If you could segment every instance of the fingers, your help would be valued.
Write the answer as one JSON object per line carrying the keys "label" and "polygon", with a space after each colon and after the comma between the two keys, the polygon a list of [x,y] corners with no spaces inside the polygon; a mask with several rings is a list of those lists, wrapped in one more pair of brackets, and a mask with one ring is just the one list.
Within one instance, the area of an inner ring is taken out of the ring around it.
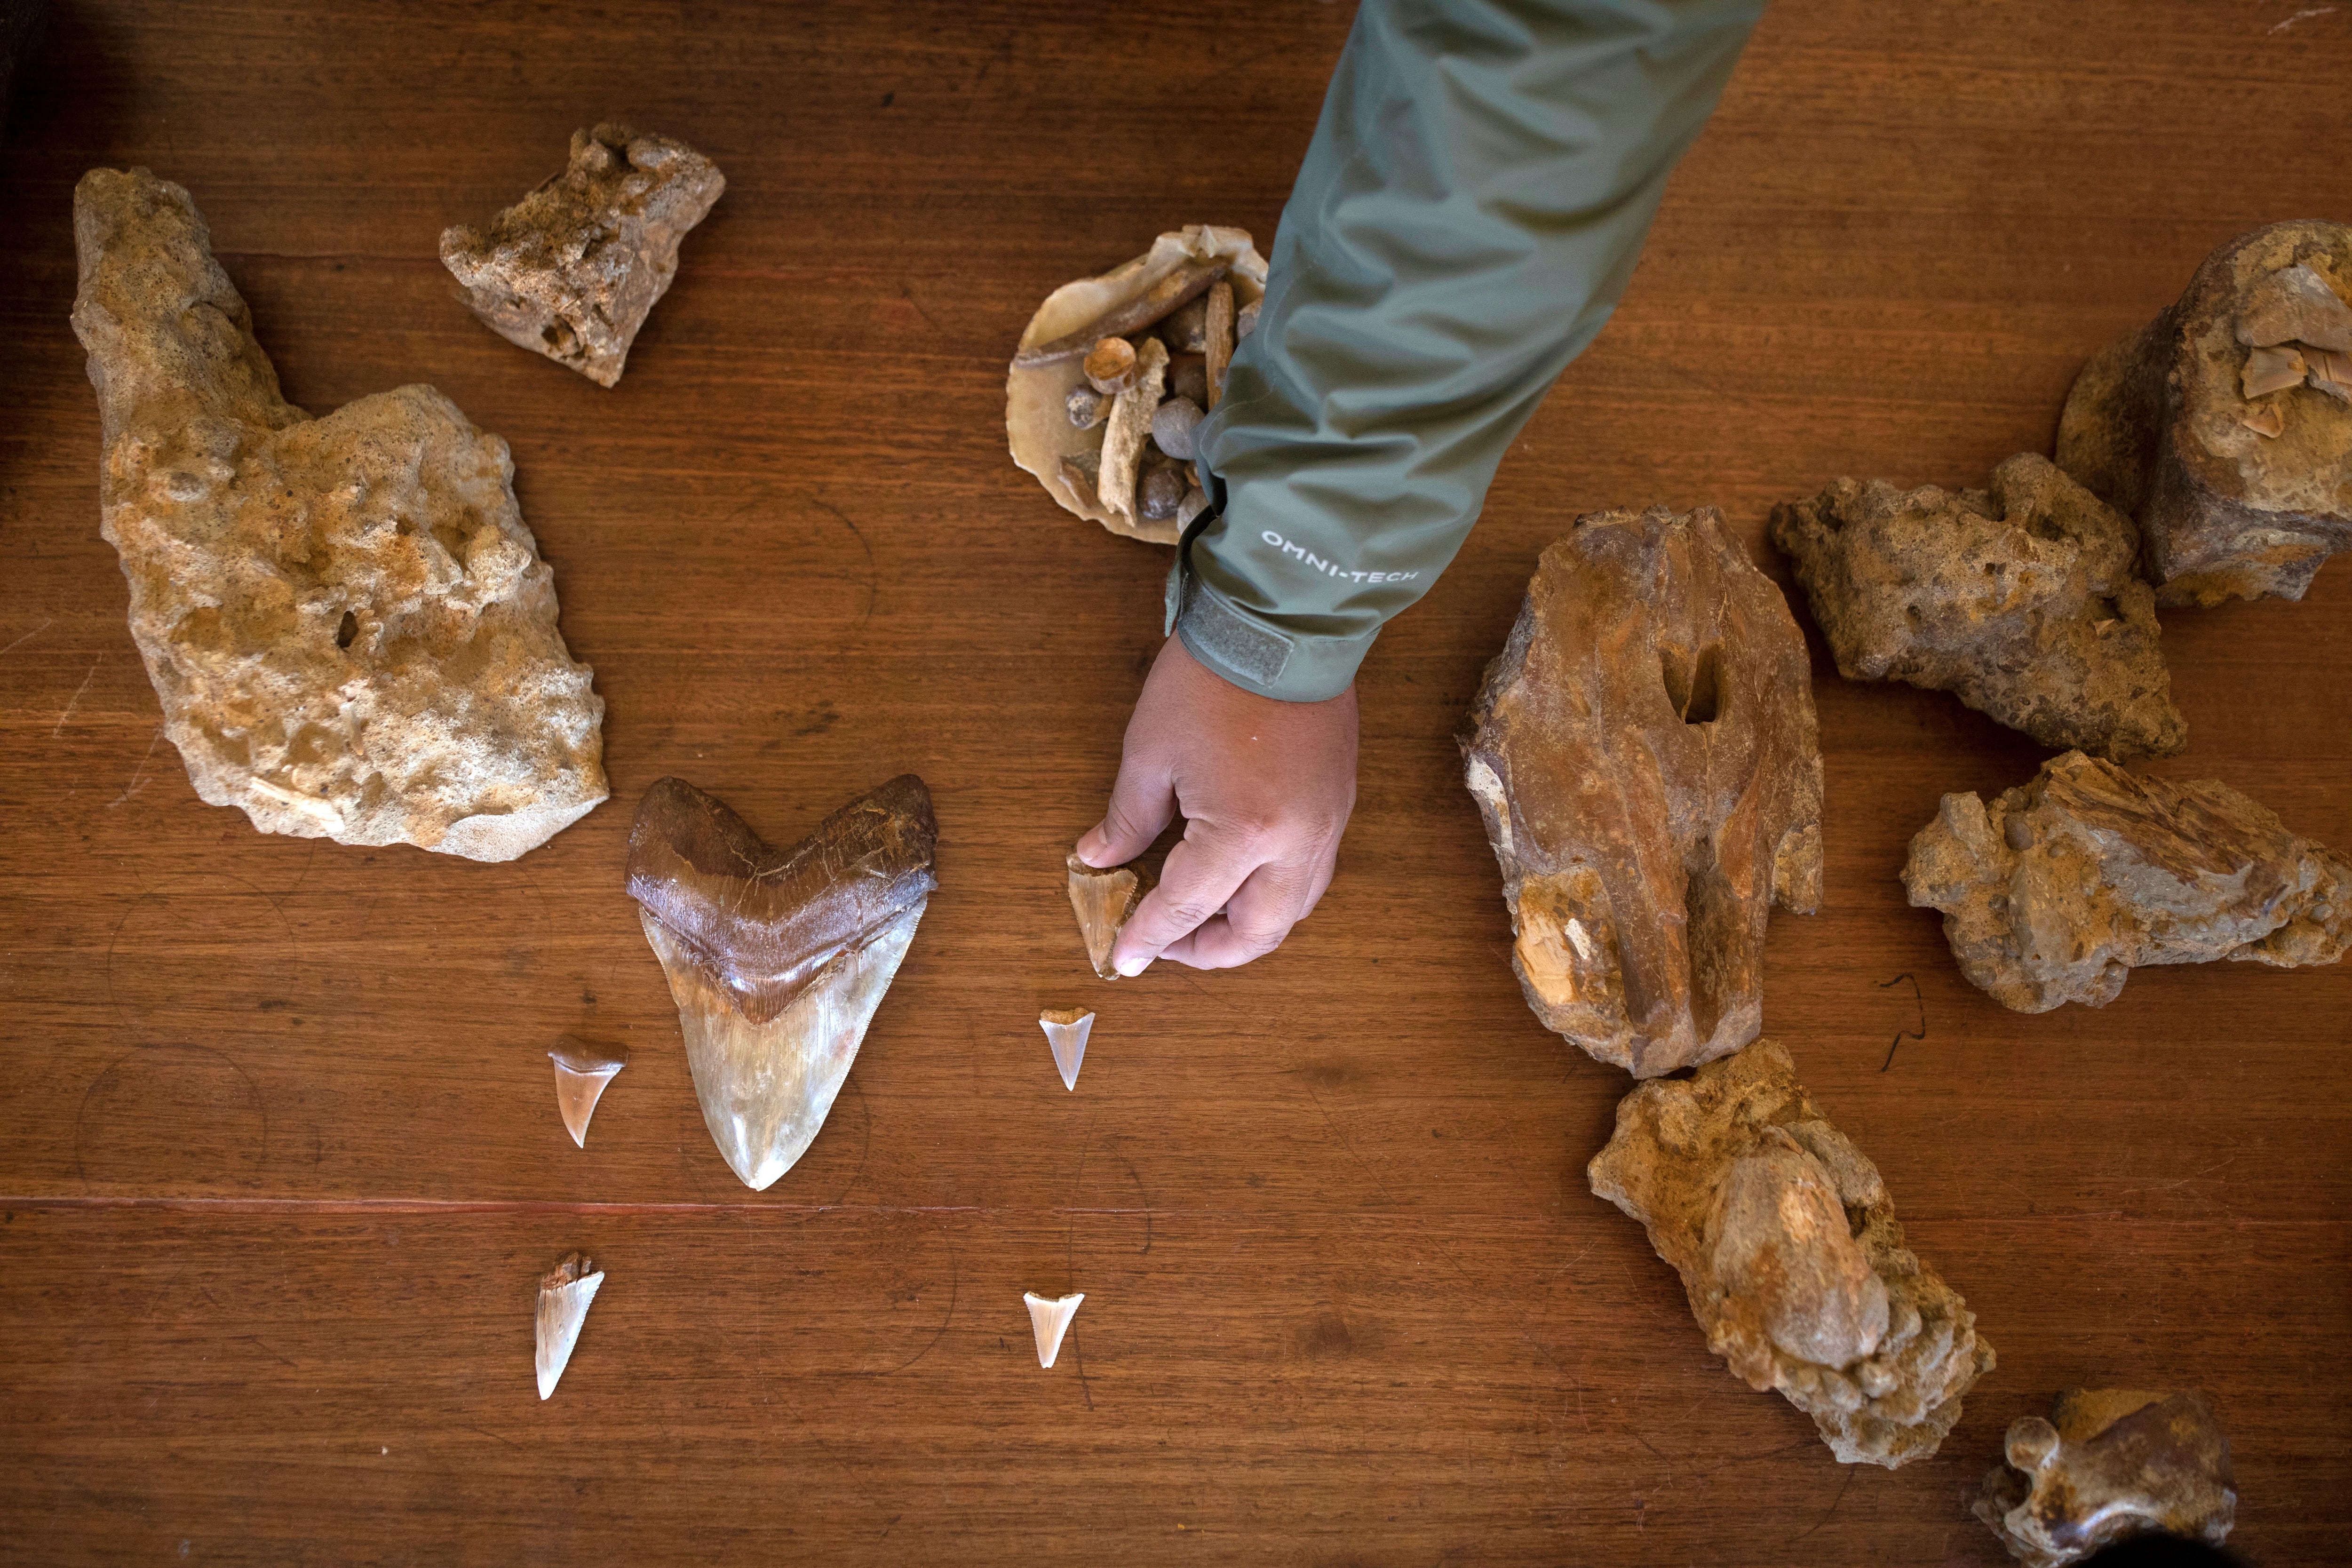
{"label": "fingers", "polygon": [[1103,821],[1082,836],[1075,848],[1079,858],[1091,867],[1105,868],[1123,865],[1141,855],[1174,818],[1178,801],[1170,773],[1162,763],[1139,763],[1132,749],[1125,754]]}
{"label": "fingers", "polygon": [[1303,897],[1311,875],[1304,869],[1265,865],[1254,871],[1230,898],[1224,913],[1212,917],[1163,949],[1160,956],[1200,969],[1236,968],[1273,951],[1286,938],[1297,921],[1304,917],[1308,901]]}
{"label": "fingers", "polygon": [[1138,974],[1171,943],[1188,934],[1222,910],[1256,866],[1248,854],[1248,845],[1234,836],[1205,831],[1198,839],[1189,835],[1169,851],[1159,884],[1144,898],[1122,931],[1114,950],[1113,962],[1120,975]]}

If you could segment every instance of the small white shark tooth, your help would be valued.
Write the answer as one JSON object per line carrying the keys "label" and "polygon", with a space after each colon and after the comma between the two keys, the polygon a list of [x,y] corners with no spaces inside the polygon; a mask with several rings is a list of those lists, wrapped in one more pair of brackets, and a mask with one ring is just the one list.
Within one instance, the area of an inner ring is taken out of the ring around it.
{"label": "small white shark tooth", "polygon": [[626,1065],[626,1051],[624,1047],[591,1045],[566,1035],[547,1053],[554,1064],[560,1110],[565,1125],[577,1146],[584,1148],[585,1136],[597,1103],[609,1082]]}
{"label": "small white shark tooth", "polygon": [[588,1310],[605,1277],[575,1251],[543,1276],[540,1283],[536,1312],[536,1371],[539,1396],[543,1402],[551,1395],[566,1369]]}
{"label": "small white shark tooth", "polygon": [[1095,1015],[1090,1010],[1049,1010],[1041,1011],[1039,1022],[1048,1040],[1054,1059],[1067,1089],[1074,1090],[1080,1069]]}
{"label": "small white shark tooth", "polygon": [[1048,1300],[1033,1292],[1024,1292],[1024,1300],[1031,1317],[1036,1349],[1041,1368],[1050,1369],[1054,1366],[1063,1340],[1078,1307],[1085,1298],[1083,1292]]}
{"label": "small white shark tooth", "polygon": [[1120,931],[1155,880],[1139,861],[1108,869],[1096,869],[1072,853],[1066,857],[1069,894],[1091,964],[1099,977],[1111,981],[1120,977],[1111,963],[1111,952]]}

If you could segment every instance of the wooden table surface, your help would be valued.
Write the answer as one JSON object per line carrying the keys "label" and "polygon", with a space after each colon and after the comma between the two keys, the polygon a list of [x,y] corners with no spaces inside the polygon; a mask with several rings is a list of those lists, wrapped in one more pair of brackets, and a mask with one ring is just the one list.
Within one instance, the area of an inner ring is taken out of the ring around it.
{"label": "wooden table surface", "polygon": [[[2000,1357],[1938,1457],[1896,1472],[1838,1466],[1792,1406],[1739,1385],[1706,1351],[1672,1273],[1582,1176],[1630,1083],[1538,1026],[1507,968],[1507,915],[1453,738],[1542,545],[1600,506],[1717,503],[1759,555],[1768,508],[1843,473],[1959,486],[2017,449],[2045,450],[2076,366],[2173,298],[2211,247],[2270,219],[2351,216],[2352,8],[2283,0],[1911,5],[1780,0],[1673,188],[1625,306],[1515,447],[1462,558],[1364,666],[1362,796],[1329,897],[1277,955],[1239,973],[1091,979],[1061,890],[1060,856],[1099,809],[1157,627],[1165,554],[1066,517],[1003,454],[1003,361],[1036,300],[1187,221],[1245,225],[1266,247],[1349,18],[1345,6],[764,5],[177,2],[59,5],[0,162],[0,1561],[464,1563],[698,1562],[1993,1563],[2006,1559],[1965,1508],[2009,1424],[2070,1384],[2208,1390],[2233,1437],[2242,1548],[2263,1564],[2337,1560],[2352,1532],[2351,968],[2148,970],[2108,1008],[2016,1016],[1969,987],[1895,877],[1942,792],[2022,783],[2042,753],[1941,694],[1842,682],[1813,640],[1829,796],[1827,907],[1773,923],[1766,1017],[1820,1102],[1883,1168],[1914,1245],[1964,1293]],[[126,587],[97,528],[98,415],[71,331],[70,187],[88,167],[142,163],[192,190],[293,399],[310,410],[426,380],[513,446],[520,504],[556,574],[567,640],[604,696],[612,802],[513,865],[266,836],[194,796],[125,627]],[[936,795],[941,886],[824,1135],[767,1194],[737,1184],[702,1128],[668,996],[621,883],[634,802],[667,773],[711,789],[779,842],[902,769]],[[507,345],[455,303],[435,245],[557,169],[572,128],[608,117],[669,132],[712,154],[730,181],[613,392]],[[2164,640],[2192,750],[2149,771],[2228,780],[2318,839],[2352,847],[2352,560],[2306,598],[2166,615]],[[573,1247],[609,1271],[567,1376],[543,1405],[530,1377],[534,1279]],[[632,1049],[582,1152],[559,1124],[545,1048],[565,1031]],[[1100,1014],[1076,1093],[1059,1085],[1035,1014],[1081,1003]],[[1087,1292],[1059,1366],[1035,1366],[1022,1291]]]}

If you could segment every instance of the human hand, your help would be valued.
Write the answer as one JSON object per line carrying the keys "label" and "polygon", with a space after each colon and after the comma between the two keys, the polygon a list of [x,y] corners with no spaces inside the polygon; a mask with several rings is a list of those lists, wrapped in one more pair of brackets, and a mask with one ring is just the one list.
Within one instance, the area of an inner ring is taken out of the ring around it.
{"label": "human hand", "polygon": [[1119,936],[1111,959],[1121,975],[1134,975],[1159,956],[1202,969],[1238,966],[1274,950],[1318,901],[1334,874],[1338,847],[1355,798],[1358,712],[1354,689],[1314,704],[1276,701],[1228,682],[1194,660],[1177,637],[1168,638],[1155,661],[1126,731],[1121,765],[1104,820],[1079,839],[1076,852],[1087,865],[1108,869],[1138,858],[1181,809],[1187,822],[1183,838],[1168,853],[1158,885],[1143,899]]}

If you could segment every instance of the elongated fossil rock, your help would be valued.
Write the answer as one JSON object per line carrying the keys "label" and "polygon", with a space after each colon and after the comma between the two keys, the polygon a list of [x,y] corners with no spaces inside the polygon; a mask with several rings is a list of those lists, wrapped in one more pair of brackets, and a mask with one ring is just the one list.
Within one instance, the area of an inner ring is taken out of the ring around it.
{"label": "elongated fossil rock", "polygon": [[239,806],[260,830],[372,847],[401,843],[486,861],[509,860],[541,843],[607,797],[599,734],[604,705],[560,636],[552,576],[514,501],[509,451],[434,389],[417,384],[361,398],[318,420],[284,401],[245,303],[210,253],[208,232],[186,191],[143,170],[95,170],[76,187],[74,222],[80,280],[72,317],[103,418],[102,534],[117,549],[130,589],[130,626],[196,793],[210,805]]}
{"label": "elongated fossil rock", "polygon": [[1964,703],[2054,748],[2077,748],[2116,759],[2172,754],[2186,747],[2186,723],[2171,702],[2151,589],[2137,577],[2137,528],[2038,454],[2012,456],[1994,471],[1989,490],[1900,489],[1884,481],[1836,480],[1814,500],[1776,506],[1769,524],[1773,544],[1790,557],[1844,678],[1896,680],[1956,694]]}
{"label": "elongated fossil rock", "polygon": [[560,1111],[566,1128],[577,1146],[584,1148],[587,1131],[596,1107],[610,1080],[626,1066],[626,1051],[624,1047],[597,1046],[565,1036],[548,1053],[554,1064]]}
{"label": "elongated fossil rock", "polygon": [[[2135,518],[2143,535],[2143,568],[2163,605],[2211,605],[2231,597],[2299,599],[2327,554],[2352,547],[2352,226],[2295,220],[2258,228],[2217,249],[2194,274],[2186,291],[2147,328],[2101,351],[2081,371],[2063,408],[2056,451],[2057,464],[2116,510]],[[2263,379],[2291,359],[2294,375]]]}
{"label": "elongated fossil rock", "polygon": [[920,778],[900,775],[835,812],[808,837],[785,850],[768,846],[724,803],[677,778],[658,780],[640,802],[631,839],[626,890],[640,904],[641,925],[670,983],[706,1126],[732,1169],[752,1190],[764,1190],[793,1166],[814,1141],[851,1068],[868,1025],[905,955],[936,881],[933,870],[937,829],[929,792]]}
{"label": "elongated fossil rock", "polygon": [[725,190],[725,178],[712,163],[681,142],[605,122],[573,133],[567,168],[495,216],[486,230],[454,225],[440,237],[440,258],[459,284],[467,305],[484,323],[510,342],[555,360],[609,389],[621,378],[631,346],[650,311],[675,280],[680,240],[705,217]]}
{"label": "elongated fossil rock", "polygon": [[581,1253],[571,1253],[540,1280],[535,1314],[535,1364],[539,1397],[543,1401],[549,1398],[567,1368],[589,1310],[605,1278]]}
{"label": "elongated fossil rock", "polygon": [[2230,959],[2288,967],[2334,963],[2352,942],[2352,864],[2320,845],[2293,834],[2267,809],[2221,782],[2146,779],[2077,752],[2045,762],[2037,777],[1986,804],[1972,793],[1946,795],[1937,816],[1912,839],[1903,879],[1911,904],[1942,910],[1947,939],[1965,977],[2008,1008],[2038,1014],[2070,1001],[2098,1007],[2116,998],[2133,967]]}
{"label": "elongated fossil rock", "polygon": [[2198,1394],[2069,1388],[2057,1394],[2050,1417],[2022,1416],[2010,1427],[2005,1442],[2006,1464],[1992,1468],[1972,1509],[2014,1557],[2032,1568],[2065,1568],[2117,1542],[2146,1535],[2167,1535],[2221,1545],[2232,1529],[2236,1501],[2228,1440],[2209,1404]]}
{"label": "elongated fossil rock", "polygon": [[1544,552],[1504,652],[1488,668],[1465,747],[1467,776],[1502,871],[1516,936],[1512,964],[1541,1021],[1596,1058],[1650,1078],[1738,1051],[1761,1029],[1761,953],[1770,904],[1809,913],[1820,904],[1822,775],[1807,652],[1781,593],[1749,563],[1712,507],[1676,516],[1664,510],[1590,513]]}
{"label": "elongated fossil rock", "polygon": [[1055,1299],[1044,1298],[1033,1292],[1024,1292],[1024,1300],[1031,1318],[1036,1352],[1041,1368],[1049,1369],[1055,1365],[1061,1344],[1079,1306],[1085,1299],[1083,1292]]}
{"label": "elongated fossil rock", "polygon": [[1840,1461],[1896,1467],[1932,1455],[1960,1415],[1962,1395],[1996,1361],[1959,1295],[1910,1250],[1876,1167],[1824,1119],[1797,1079],[1785,1047],[1763,1038],[1733,1057],[1700,1067],[1690,1079],[1643,1083],[1619,1103],[1613,1137],[1588,1167],[1592,1190],[1645,1225],[1653,1247],[1678,1271],[1709,1348],[1755,1390],[1777,1390],[1811,1417]]}

